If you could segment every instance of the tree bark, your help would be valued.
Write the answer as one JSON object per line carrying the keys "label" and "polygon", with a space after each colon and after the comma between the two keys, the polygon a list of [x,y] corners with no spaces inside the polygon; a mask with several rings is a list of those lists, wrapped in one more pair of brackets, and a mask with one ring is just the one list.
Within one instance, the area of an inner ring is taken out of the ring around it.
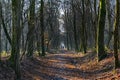
{"label": "tree bark", "polygon": [[9,59],[11,63],[11,67],[15,70],[16,77],[15,80],[21,80],[20,65],[20,59],[19,61],[20,53],[20,43],[21,29],[20,25],[21,11],[21,0],[20,2],[17,0],[12,0],[12,44],[11,49],[12,47],[11,51],[11,55]]}
{"label": "tree bark", "polygon": [[44,1],[42,0],[41,1],[40,13],[40,17],[41,27],[41,44],[42,52],[42,56],[45,56],[45,49],[44,36]]}
{"label": "tree bark", "polygon": [[76,51],[79,51],[78,46],[77,36],[76,25],[76,13],[74,3],[74,1],[72,0],[72,4],[73,16],[73,25],[74,31],[73,29],[74,33],[74,36],[75,48]]}
{"label": "tree bark", "polygon": [[[1,45],[2,47],[1,40],[1,20],[0,21],[0,62],[1,60],[1,52],[2,50]],[[1,1],[0,4],[0,14],[1,14],[2,6]],[[1,18],[1,16],[0,17]]]}
{"label": "tree bark", "polygon": [[114,24],[114,51],[115,65],[115,69],[119,67],[120,67],[120,65],[118,55],[118,49],[119,35],[119,30],[118,32],[119,28],[118,28],[120,25],[120,0],[116,0],[116,18]]}
{"label": "tree bark", "polygon": [[35,0],[30,0],[30,14],[29,12],[30,15],[28,23],[29,27],[28,26],[29,31],[27,37],[28,35],[28,44],[27,55],[28,57],[32,57],[33,56],[34,46],[34,35],[35,23],[35,19],[34,21],[35,17]]}
{"label": "tree bark", "polygon": [[87,47],[86,49],[87,43],[87,42],[86,39],[87,39],[86,36],[87,38],[86,32],[86,28],[85,24],[86,26],[85,19],[85,10],[84,3],[85,5],[84,0],[82,0],[82,35],[81,36],[82,40],[82,44],[84,52],[85,54],[86,52]]}
{"label": "tree bark", "polygon": [[106,0],[100,0],[100,4],[99,2],[100,8],[99,19],[98,24],[97,37],[97,51],[98,61],[99,61],[106,57],[106,54],[104,48],[104,31],[105,27],[106,13]]}

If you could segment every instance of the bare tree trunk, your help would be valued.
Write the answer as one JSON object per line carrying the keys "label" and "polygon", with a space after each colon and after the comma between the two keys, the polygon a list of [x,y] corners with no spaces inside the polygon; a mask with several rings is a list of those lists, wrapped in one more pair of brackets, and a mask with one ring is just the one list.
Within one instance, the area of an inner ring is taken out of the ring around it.
{"label": "bare tree trunk", "polygon": [[105,19],[106,15],[106,0],[100,0],[100,4],[99,2],[100,8],[99,20],[98,24],[98,28],[97,32],[98,30],[97,34],[98,32],[97,37],[97,49],[98,61],[99,61],[106,57],[106,54],[104,48],[104,35],[105,23],[106,17]]}
{"label": "bare tree trunk", "polygon": [[113,33],[112,35],[113,30],[112,19],[111,20],[112,16],[111,12],[112,14],[111,9],[110,1],[108,0],[107,1],[107,11],[108,15],[107,13],[108,19],[109,32],[107,33],[109,33],[108,38],[107,45],[106,45],[109,49],[110,40],[111,42],[112,37]]}
{"label": "bare tree trunk", "polygon": [[82,13],[82,30],[81,34],[82,32],[81,38],[82,36],[81,40],[82,38],[82,44],[84,52],[85,54],[86,52],[87,47],[86,49],[87,43],[86,38],[87,40],[86,36],[87,37],[86,32],[86,28],[85,24],[86,26],[85,19],[85,14],[84,16],[85,12],[85,10],[84,3],[85,5],[84,0],[82,0],[82,10],[83,8]]}
{"label": "bare tree trunk", "polygon": [[42,56],[45,56],[45,49],[44,36],[44,8],[43,10],[44,6],[44,1],[42,0],[41,1],[40,13],[40,17],[41,27],[41,44],[42,52]]}
{"label": "bare tree trunk", "polygon": [[20,43],[21,29],[20,24],[21,12],[21,8],[20,10],[21,6],[21,1],[16,0],[12,0],[12,47],[10,59],[9,59],[11,63],[11,67],[15,70],[16,77],[15,80],[21,80],[20,65],[20,59],[19,61],[20,53]]}
{"label": "bare tree trunk", "polygon": [[[1,60],[1,50],[2,52],[1,45],[2,47],[1,42],[1,19],[0,20],[0,62]],[[2,14],[1,11],[2,13],[1,9],[2,11],[2,5],[0,1],[0,14]],[[1,16],[0,17],[1,18]]]}
{"label": "bare tree trunk", "polygon": [[95,43],[95,48],[97,48],[96,44],[97,46],[97,20],[98,22],[97,16],[97,12],[96,8],[97,2],[98,1],[94,0],[94,10],[95,14],[94,17],[95,15],[94,22],[94,37],[95,41],[94,45]]}
{"label": "bare tree trunk", "polygon": [[120,0],[116,0],[116,17],[114,25],[114,51],[115,65],[115,69],[119,67],[120,67],[119,59],[118,56],[118,48],[119,34],[119,30],[118,32],[119,28],[118,28],[120,25]]}
{"label": "bare tree trunk", "polygon": [[74,1],[72,0],[72,4],[73,16],[73,22],[74,32],[74,36],[75,48],[76,51],[79,51],[78,46],[77,36],[76,25],[76,12],[74,4]]}
{"label": "bare tree trunk", "polygon": [[[25,43],[24,38],[24,30],[23,32],[24,25],[24,21],[22,20],[24,20],[23,16],[21,16],[21,29],[22,27],[21,34],[21,47],[20,48],[22,52],[24,51],[24,47]],[[22,15],[24,6],[24,0],[21,0],[21,15]]]}
{"label": "bare tree trunk", "polygon": [[1,45],[2,47],[1,42],[1,20],[0,23],[0,62],[1,60],[1,54],[2,48]]}
{"label": "bare tree trunk", "polygon": [[32,57],[33,56],[34,46],[34,35],[35,23],[35,19],[34,21],[35,17],[35,0],[30,0],[30,17],[28,22],[29,28],[28,27],[29,31],[27,37],[28,35],[28,43],[27,56]]}

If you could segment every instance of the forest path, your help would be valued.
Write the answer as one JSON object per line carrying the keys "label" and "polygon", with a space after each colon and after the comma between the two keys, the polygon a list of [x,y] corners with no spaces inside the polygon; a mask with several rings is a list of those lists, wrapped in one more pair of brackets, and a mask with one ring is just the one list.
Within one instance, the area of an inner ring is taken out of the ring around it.
{"label": "forest path", "polygon": [[111,72],[113,68],[112,63],[112,55],[109,55],[107,59],[106,60],[99,63],[99,64],[97,63],[95,58],[96,54],[92,52],[87,53],[89,54],[76,53],[72,51],[70,51],[60,50],[58,54],[49,54],[45,57],[37,57],[37,59],[26,60],[23,64],[22,62],[22,74],[23,80],[111,80],[113,78],[114,79],[112,72]]}

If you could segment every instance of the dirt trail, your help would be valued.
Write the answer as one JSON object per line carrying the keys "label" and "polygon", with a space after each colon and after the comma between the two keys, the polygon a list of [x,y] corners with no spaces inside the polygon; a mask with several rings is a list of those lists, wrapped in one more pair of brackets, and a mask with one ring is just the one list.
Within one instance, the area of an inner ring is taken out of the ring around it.
{"label": "dirt trail", "polygon": [[[48,53],[45,57],[35,57],[31,59],[23,59],[21,66],[22,80],[120,80],[120,69],[117,69],[115,74],[112,72],[114,72],[113,69],[114,60],[113,55],[112,53],[108,53],[108,57],[98,63],[96,59],[96,53],[92,52],[89,51],[88,53],[84,54],[80,53],[76,53],[72,51],[68,51],[62,50],[56,52],[58,53],[56,54],[51,53],[53,54]],[[0,80],[14,80],[14,75],[15,77],[14,71],[5,64],[1,66],[0,67]]]}
{"label": "dirt trail", "polygon": [[60,50],[58,54],[48,54],[46,57],[42,58],[43,57],[39,58],[30,60],[26,60],[22,65],[23,71],[22,69],[23,80],[55,80],[111,80],[116,78],[116,79],[120,80],[119,77],[115,78],[112,72],[113,66],[112,56],[110,55],[108,55],[108,58],[106,60],[99,63],[96,63],[95,57],[96,55],[95,53],[91,53],[89,52],[88,54],[84,55],[80,53],[78,54],[74,52],[70,51],[66,51]]}

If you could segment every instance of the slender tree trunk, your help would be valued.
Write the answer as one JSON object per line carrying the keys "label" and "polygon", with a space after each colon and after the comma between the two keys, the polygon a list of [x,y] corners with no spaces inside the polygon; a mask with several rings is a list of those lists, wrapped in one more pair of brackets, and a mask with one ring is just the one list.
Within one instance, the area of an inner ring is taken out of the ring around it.
{"label": "slender tree trunk", "polygon": [[108,0],[107,1],[107,12],[108,20],[109,32],[107,44],[107,46],[106,44],[107,48],[109,48],[110,40],[111,42],[112,37],[113,33],[112,35],[113,29],[112,21],[111,16],[112,16],[111,12],[112,14],[111,9],[110,1]]}
{"label": "slender tree trunk", "polygon": [[5,50],[7,53],[8,49],[8,42],[6,37],[5,39]]}
{"label": "slender tree trunk", "polygon": [[0,23],[0,62],[1,60],[1,52],[2,50],[1,45],[2,47],[1,42],[1,20]]}
{"label": "slender tree trunk", "polygon": [[97,32],[98,30],[97,35],[97,49],[98,61],[99,61],[106,57],[106,54],[104,48],[104,33],[105,25],[105,21],[106,17],[105,19],[106,15],[106,0],[100,0],[100,4],[99,2],[100,8],[99,20],[98,24],[98,28]]}
{"label": "slender tree trunk", "polygon": [[74,15],[73,20],[74,32],[74,36],[75,46],[75,50],[78,51],[79,51],[78,46],[77,40],[77,36],[76,25],[76,12],[74,10],[73,15]]}
{"label": "slender tree trunk", "polygon": [[[1,60],[1,52],[2,50],[1,45],[2,47],[1,42],[1,19],[0,20],[0,62]],[[2,13],[1,9],[2,11],[2,5],[0,1],[0,14],[2,14],[1,11]],[[1,16],[0,17],[1,18]]]}
{"label": "slender tree trunk", "polygon": [[87,43],[86,38],[87,37],[86,32],[86,30],[85,27],[86,29],[85,24],[86,24],[85,21],[85,13],[84,0],[82,0],[82,10],[83,8],[82,17],[82,36],[81,34],[82,40],[82,44],[84,52],[85,54],[86,52],[86,47]]}
{"label": "slender tree trunk", "polygon": [[74,3],[73,2],[75,1],[72,0],[72,4],[73,14],[73,22],[74,32],[74,36],[75,48],[76,51],[79,51],[78,46],[77,37],[76,24],[76,13]]}
{"label": "slender tree trunk", "polygon": [[119,67],[120,67],[119,59],[118,56],[118,48],[119,34],[119,30],[118,32],[119,28],[118,28],[120,25],[120,0],[116,0],[116,17],[114,25],[114,51],[115,65],[115,69]]}
{"label": "slender tree trunk", "polygon": [[72,38],[70,34],[68,34],[69,39],[70,49],[73,50],[74,48],[73,47],[73,43],[71,42],[73,42]]}
{"label": "slender tree trunk", "polygon": [[28,37],[28,44],[27,55],[28,57],[32,57],[33,56],[34,46],[34,35],[35,23],[35,19],[34,21],[35,17],[35,0],[30,0],[30,14],[29,12],[30,16],[28,23],[29,27],[28,30],[29,28]]}
{"label": "slender tree trunk", "polygon": [[[21,33],[21,47],[20,48],[23,53],[24,49],[24,43],[25,45],[24,40],[24,30],[23,32],[24,25],[24,21],[22,20],[24,20],[23,16],[21,16],[21,26],[22,30]],[[24,0],[22,0],[21,3],[21,15],[22,15],[24,6]]]}
{"label": "slender tree trunk", "polygon": [[94,10],[95,14],[94,17],[95,15],[94,22],[94,37],[95,41],[94,45],[95,43],[95,48],[97,48],[96,44],[97,46],[97,20],[98,22],[97,15],[96,4],[97,4],[96,0],[94,0]]}
{"label": "slender tree trunk", "polygon": [[42,56],[45,56],[45,49],[44,36],[44,1],[42,0],[41,1],[40,13],[40,17],[41,27],[41,44],[42,52]]}

